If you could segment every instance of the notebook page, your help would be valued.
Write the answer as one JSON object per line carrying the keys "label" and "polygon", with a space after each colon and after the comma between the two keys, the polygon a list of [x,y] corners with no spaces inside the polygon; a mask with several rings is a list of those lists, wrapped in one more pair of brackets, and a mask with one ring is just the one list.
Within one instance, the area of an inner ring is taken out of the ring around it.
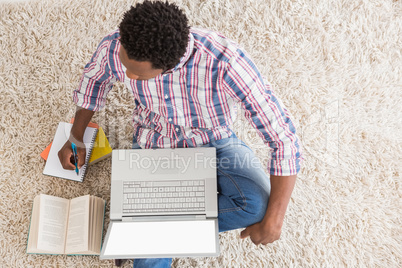
{"label": "notebook page", "polygon": [[[60,122],[57,129],[49,154],[45,167],[43,174],[51,176],[58,177],[75,181],[83,181],[83,177],[85,173],[87,167],[88,161],[86,161],[85,165],[79,169],[79,175],[76,174],[75,170],[67,170],[63,168],[60,162],[58,155],[58,151],[62,148],[69,137],[72,126],[72,124]],[[87,127],[84,134],[83,140],[85,144],[86,148],[86,159],[88,160],[90,155],[97,129],[89,127]]]}

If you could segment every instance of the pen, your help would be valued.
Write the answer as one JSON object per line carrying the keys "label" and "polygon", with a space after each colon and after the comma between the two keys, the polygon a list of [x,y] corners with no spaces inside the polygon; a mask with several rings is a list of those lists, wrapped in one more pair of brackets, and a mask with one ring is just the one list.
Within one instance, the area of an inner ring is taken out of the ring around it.
{"label": "pen", "polygon": [[75,144],[76,143],[71,143],[73,154],[74,162],[75,166],[75,170],[78,176],[79,172],[77,164],[79,163],[77,163],[78,161],[77,148]]}

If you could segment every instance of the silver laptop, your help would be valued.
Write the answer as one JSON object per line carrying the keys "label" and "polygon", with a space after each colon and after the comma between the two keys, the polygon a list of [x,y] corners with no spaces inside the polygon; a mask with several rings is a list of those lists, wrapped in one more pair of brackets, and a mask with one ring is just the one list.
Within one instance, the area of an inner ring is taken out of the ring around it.
{"label": "silver laptop", "polygon": [[110,209],[110,222],[100,257],[102,259],[160,258],[167,257],[190,257],[215,256],[219,255],[216,164],[216,148],[198,148],[114,150],[112,154],[111,200]]}

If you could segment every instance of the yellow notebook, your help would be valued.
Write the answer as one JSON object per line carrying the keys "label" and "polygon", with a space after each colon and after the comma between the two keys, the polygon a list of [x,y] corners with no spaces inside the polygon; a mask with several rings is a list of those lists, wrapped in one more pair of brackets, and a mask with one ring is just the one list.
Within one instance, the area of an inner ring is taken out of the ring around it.
{"label": "yellow notebook", "polygon": [[112,150],[105,134],[102,128],[100,126],[98,132],[89,162],[89,166],[96,163],[110,156],[111,156]]}

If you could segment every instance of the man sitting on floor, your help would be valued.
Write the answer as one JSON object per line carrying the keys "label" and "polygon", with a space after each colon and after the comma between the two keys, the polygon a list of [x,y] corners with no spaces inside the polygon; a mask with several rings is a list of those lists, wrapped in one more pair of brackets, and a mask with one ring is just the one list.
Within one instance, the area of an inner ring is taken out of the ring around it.
{"label": "man sitting on floor", "polygon": [[[95,112],[104,107],[106,97],[116,81],[123,82],[135,97],[133,148],[167,148],[209,146],[216,147],[218,162],[218,219],[221,232],[245,227],[241,234],[241,238],[249,237],[255,245],[271,243],[279,239],[285,214],[300,166],[301,157],[299,140],[288,112],[246,53],[240,46],[217,32],[189,27],[185,14],[175,4],[145,1],[126,12],[117,30],[104,37],[85,69],[78,87],[74,92],[73,99],[78,108],[69,140],[59,152],[59,157],[64,169],[74,169],[74,165],[70,163],[71,142],[75,142],[79,148],[79,167],[84,164],[86,150],[82,140],[85,129]],[[236,105],[243,107],[247,119],[271,150],[271,159],[268,164],[268,177],[250,148],[238,139],[230,127],[236,117]],[[133,267],[170,267],[172,259],[135,259]]]}

